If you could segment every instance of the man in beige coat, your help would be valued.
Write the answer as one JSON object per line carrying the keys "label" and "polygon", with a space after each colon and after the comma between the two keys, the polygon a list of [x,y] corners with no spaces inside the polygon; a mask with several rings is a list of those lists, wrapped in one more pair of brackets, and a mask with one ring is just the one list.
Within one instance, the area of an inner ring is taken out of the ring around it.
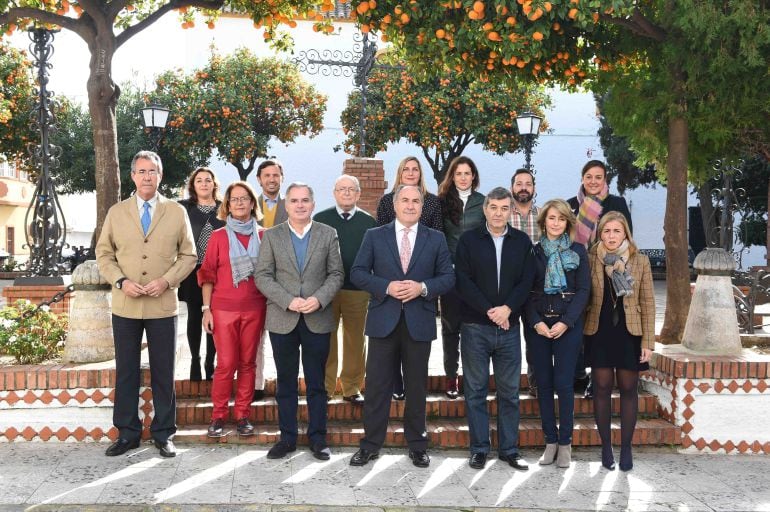
{"label": "man in beige coat", "polygon": [[189,221],[183,207],[176,202],[165,198],[157,192],[162,178],[162,164],[158,154],[148,151],[139,151],[131,162],[131,177],[136,187],[135,195],[113,206],[107,214],[95,251],[100,272],[112,285],[112,321],[116,360],[116,379],[113,422],[119,433],[119,439],[106,450],[106,456],[117,456],[139,446],[142,430],[137,404],[140,384],[140,358],[143,333],[147,336],[153,397],[154,415],[150,429],[155,445],[163,457],[173,457],[177,453],[171,439],[176,431],[175,414],[174,368],[178,301],[175,288],[195,267],[197,260],[195,245]]}

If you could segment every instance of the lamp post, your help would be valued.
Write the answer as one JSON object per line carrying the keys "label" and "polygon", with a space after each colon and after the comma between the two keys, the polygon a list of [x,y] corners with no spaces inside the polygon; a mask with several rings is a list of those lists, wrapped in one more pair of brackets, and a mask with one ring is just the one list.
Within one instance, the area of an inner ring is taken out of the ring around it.
{"label": "lamp post", "polygon": [[153,101],[146,107],[142,109],[142,119],[144,127],[148,132],[153,151],[157,152],[162,138],[163,131],[165,129],[170,110],[160,105]]}
{"label": "lamp post", "polygon": [[521,138],[525,154],[525,168],[534,173],[531,163],[531,156],[534,143],[539,134],[539,131],[542,118],[531,112],[525,112],[516,117],[517,128]]}

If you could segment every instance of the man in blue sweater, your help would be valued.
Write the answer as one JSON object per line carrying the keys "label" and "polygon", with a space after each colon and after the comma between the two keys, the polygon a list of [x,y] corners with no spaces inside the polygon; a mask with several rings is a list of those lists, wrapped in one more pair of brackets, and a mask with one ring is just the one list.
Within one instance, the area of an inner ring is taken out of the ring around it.
{"label": "man in blue sweater", "polygon": [[519,385],[521,366],[520,316],[533,283],[535,271],[533,249],[529,236],[509,226],[513,197],[507,189],[498,186],[485,197],[484,210],[486,225],[464,233],[459,239],[455,259],[456,287],[463,300],[461,335],[461,351],[467,416],[471,443],[469,465],[476,469],[484,468],[490,449],[489,422],[487,403],[490,359],[494,368],[498,407],[497,427],[498,437],[498,458],[520,471],[529,468],[518,453],[519,401]]}

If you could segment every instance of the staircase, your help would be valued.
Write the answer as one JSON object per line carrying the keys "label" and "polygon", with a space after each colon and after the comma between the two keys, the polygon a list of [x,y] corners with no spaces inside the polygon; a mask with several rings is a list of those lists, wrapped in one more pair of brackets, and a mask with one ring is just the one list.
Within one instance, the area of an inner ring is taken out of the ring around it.
{"label": "staircase", "polygon": [[[177,381],[177,418],[178,430],[174,440],[178,443],[231,443],[269,445],[279,440],[277,404],[274,397],[275,380],[267,380],[265,399],[252,404],[250,419],[256,428],[257,436],[238,437],[232,421],[226,437],[210,439],[206,435],[213,408],[210,398],[210,382]],[[426,413],[428,434],[433,447],[464,449],[470,446],[464,399],[451,400],[444,395],[445,383],[443,377],[433,376],[429,379]],[[657,401],[651,394],[639,393],[639,416],[633,441],[635,445],[679,445],[681,436],[680,429],[659,417]],[[331,446],[357,446],[363,436],[362,409],[335,396],[328,404],[328,417],[327,440]],[[520,443],[521,447],[542,446],[544,442],[539,416],[538,400],[524,393],[520,397]],[[593,401],[575,395],[575,423],[572,444],[583,446],[600,445],[600,439],[593,420]],[[390,410],[390,424],[385,442],[386,446],[406,446],[401,420],[404,410],[404,402],[393,401]],[[488,402],[492,443],[496,444],[496,425],[497,403],[494,396],[494,379],[490,378]],[[307,403],[301,395],[298,410],[301,442],[308,416]],[[619,419],[612,424],[613,442],[620,444]],[[612,397],[613,417],[619,413],[619,396],[616,391]],[[527,389],[526,375],[521,375],[521,389]],[[300,379],[300,393],[304,393],[304,380]]]}

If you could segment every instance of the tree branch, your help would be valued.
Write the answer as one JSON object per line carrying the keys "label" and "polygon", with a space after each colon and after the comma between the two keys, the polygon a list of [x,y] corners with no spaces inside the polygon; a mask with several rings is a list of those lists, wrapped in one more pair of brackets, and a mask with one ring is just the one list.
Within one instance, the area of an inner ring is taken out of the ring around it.
{"label": "tree branch", "polygon": [[661,42],[666,40],[667,34],[665,30],[654,24],[648,19],[644,15],[637,7],[630,18],[619,18],[606,14],[600,14],[600,19],[606,22],[623,27],[638,35]]}
{"label": "tree branch", "polygon": [[116,41],[116,49],[132,37],[157,21],[164,15],[174,9],[186,6],[208,9],[219,9],[224,5],[224,0],[173,0],[164,5],[144,19],[126,29],[117,36]]}
{"label": "tree branch", "polygon": [[74,32],[85,39],[86,31],[84,26],[77,19],[64,16],[34,8],[24,7],[14,7],[9,9],[7,13],[0,15],[0,25],[4,25],[17,22],[18,20],[27,18],[36,20],[43,23],[53,24]]}

